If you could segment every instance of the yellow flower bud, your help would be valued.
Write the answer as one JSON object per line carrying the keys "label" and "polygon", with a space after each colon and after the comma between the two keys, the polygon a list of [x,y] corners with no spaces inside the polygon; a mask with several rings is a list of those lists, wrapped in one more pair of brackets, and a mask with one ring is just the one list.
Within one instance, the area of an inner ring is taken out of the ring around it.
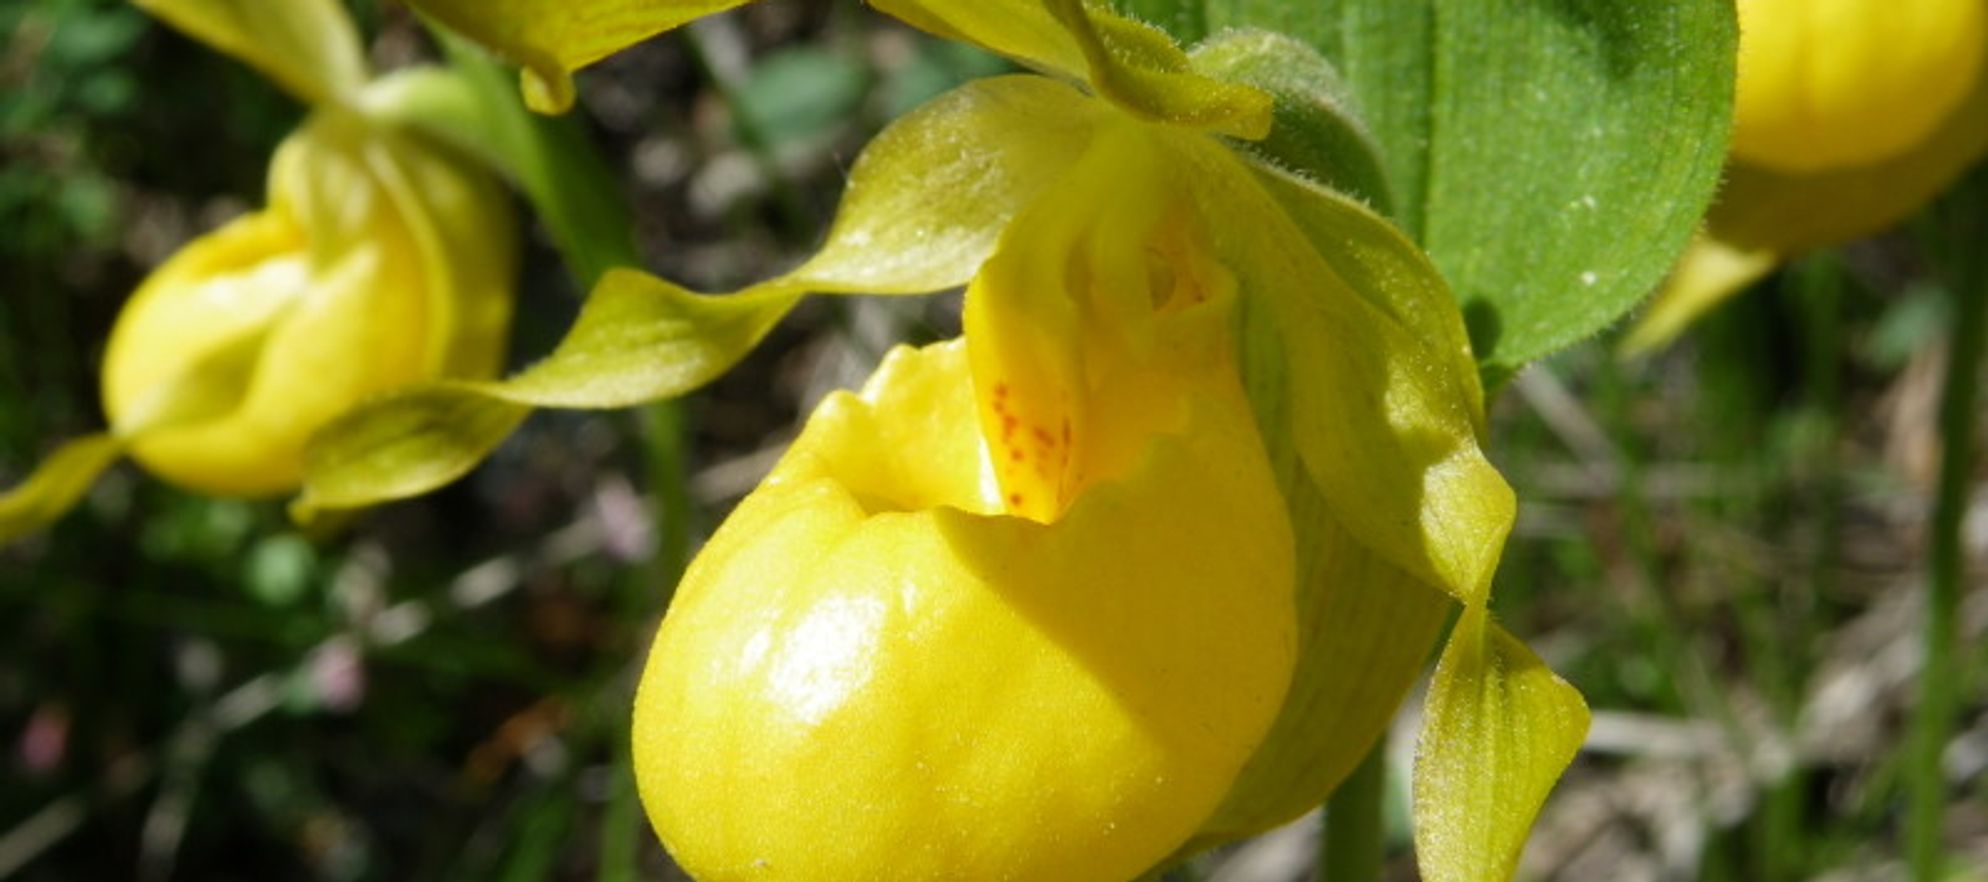
{"label": "yellow flower bud", "polygon": [[[132,455],[150,471],[186,487],[213,494],[259,495],[283,492],[299,484],[304,443],[319,426],[365,397],[426,378],[491,375],[499,368],[515,269],[513,218],[506,198],[496,181],[433,144],[335,110],[321,110],[281,145],[269,171],[269,206],[196,240],[154,271],[124,308],[109,340],[103,371],[104,404],[114,427],[133,435]],[[243,348],[246,374],[239,404],[216,418],[147,430],[150,415],[169,385],[181,383],[227,346]]]}
{"label": "yellow flower bud", "polygon": [[1737,160],[1781,171],[1799,173],[1866,164],[1893,157],[1926,140],[1957,109],[1972,90],[1988,49],[1988,5],[1978,0],[1741,0],[1738,5],[1742,34],[1732,151]]}
{"label": "yellow flower bud", "polygon": [[1081,174],[1016,220],[968,292],[966,340],[894,353],[860,394],[837,393],[822,404],[771,476],[740,505],[691,567],[656,639],[636,700],[634,747],[639,788],[660,836],[697,879],[931,879],[1128,880],[1166,859],[1219,804],[1283,703],[1295,655],[1291,529],[1230,352],[1233,280],[1203,255],[1192,223],[1164,201],[1133,150],[1118,158],[1125,180],[1100,183]]}

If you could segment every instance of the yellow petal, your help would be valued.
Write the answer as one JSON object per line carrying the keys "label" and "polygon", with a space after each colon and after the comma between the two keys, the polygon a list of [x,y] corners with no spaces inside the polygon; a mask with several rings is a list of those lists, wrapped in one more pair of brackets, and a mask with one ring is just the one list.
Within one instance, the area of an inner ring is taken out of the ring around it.
{"label": "yellow petal", "polygon": [[[680,395],[713,378],[746,353],[804,293],[922,293],[964,284],[987,257],[1009,221],[1084,152],[1097,127],[1101,105],[1063,84],[1033,75],[977,80],[903,117],[875,138],[856,162],[840,209],[821,250],[793,272],[733,294],[706,297],[634,272],[612,273],[595,288],[573,330],[547,358],[504,382],[431,387],[376,401],[341,419],[312,445],[308,485],[295,510],[302,517],[319,508],[352,507],[426,492],[464,473],[489,452],[523,415],[519,405],[608,408]],[[478,432],[457,431],[452,420],[478,427]]]}
{"label": "yellow petal", "polygon": [[1167,855],[1214,805],[1274,714],[1287,680],[1292,638],[1289,535],[1234,375],[1212,374],[1179,434],[1157,439],[1132,473],[1081,495],[1054,525],[996,514],[980,483],[983,452],[965,351],[958,343],[894,353],[859,397],[841,393],[824,402],[771,477],[736,510],[694,563],[658,635],[637,694],[634,739],[638,786],[658,831],[679,862],[700,879],[1130,879]]}
{"label": "yellow petal", "polygon": [[[514,239],[506,197],[491,179],[420,143],[333,112],[315,116],[280,148],[271,166],[269,207],[198,240],[153,273],[122,312],[106,349],[104,399],[113,423],[131,437],[133,457],[163,477],[206,493],[257,496],[287,490],[299,482],[305,441],[321,424],[368,396],[454,371],[492,371],[507,320]],[[224,416],[139,430],[130,425],[163,383],[251,334],[259,339],[240,399]]]}
{"label": "yellow petal", "polygon": [[1492,882],[1511,878],[1533,821],[1556,780],[1571,761],[1586,735],[1590,713],[1577,692],[1543,665],[1524,645],[1495,625],[1482,608],[1467,608],[1454,630],[1431,684],[1417,755],[1414,784],[1416,851],[1423,878],[1436,882]]}
{"label": "yellow petal", "polygon": [[527,104],[541,113],[560,113],[571,107],[574,96],[571,74],[621,49],[699,17],[738,5],[745,0],[407,0],[408,4],[522,66],[522,84]]}
{"label": "yellow petal", "polygon": [[1742,35],[1732,151],[1740,162],[1792,175],[1873,164],[1897,156],[1928,138],[1959,108],[1983,70],[1988,48],[1988,5],[1976,0],[1917,0],[1908,4],[1882,0],[1743,0],[1738,5]]}
{"label": "yellow petal", "polygon": [[137,5],[189,35],[246,62],[301,99],[313,103],[347,99],[356,94],[369,76],[356,30],[340,0],[135,0]]}
{"label": "yellow petal", "polygon": [[929,32],[978,45],[1043,71],[1087,82],[1099,93],[1141,118],[1255,139],[1268,134],[1273,110],[1271,96],[1257,89],[1192,72],[1187,56],[1164,32],[1081,0],[876,0],[875,7]]}
{"label": "yellow petal", "polygon": [[964,321],[983,429],[1007,511],[1050,523],[1091,485],[1117,477],[1135,462],[1150,434],[1178,425],[1181,390],[1192,374],[1226,363],[1229,331],[1205,316],[1225,310],[1235,294],[1234,278],[1207,257],[1201,220],[1191,216],[1183,188],[1165,178],[1157,149],[1137,126],[1104,126],[1081,160],[1008,226],[998,257],[984,265],[967,292]]}
{"label": "yellow petal", "polygon": [[1780,261],[1778,255],[1765,251],[1748,251],[1702,234],[1697,237],[1622,343],[1623,354],[1631,356],[1646,354],[1666,346],[1696,320],[1771,272]]}

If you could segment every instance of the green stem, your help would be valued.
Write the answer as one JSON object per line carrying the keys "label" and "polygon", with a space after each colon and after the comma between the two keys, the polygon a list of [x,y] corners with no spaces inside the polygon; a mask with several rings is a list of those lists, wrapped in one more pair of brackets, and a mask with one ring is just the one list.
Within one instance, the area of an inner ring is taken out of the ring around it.
{"label": "green stem", "polygon": [[1340,784],[1328,801],[1323,821],[1323,851],[1320,867],[1320,882],[1375,882],[1380,879],[1385,847],[1383,817],[1386,771],[1385,738],[1377,742],[1347,779]]}
{"label": "green stem", "polygon": [[657,531],[657,543],[649,574],[667,598],[687,565],[692,534],[694,508],[689,489],[687,455],[688,434],[681,400],[670,400],[651,404],[641,408],[640,415],[649,487],[652,495],[652,511]]}
{"label": "green stem", "polygon": [[[1954,321],[1939,416],[1942,451],[1931,525],[1921,690],[1914,718],[1914,739],[1908,769],[1910,804],[1908,838],[1912,878],[1923,882],[1941,879],[1944,857],[1942,834],[1946,789],[1941,759],[1952,732],[1958,696],[1958,673],[1955,662],[1956,620],[1965,569],[1961,530],[1968,502],[1975,453],[1973,433],[1979,374],[1988,326],[1983,326],[1988,297],[1988,262],[1977,254],[1980,212],[1955,199],[1950,213],[1940,218],[1948,266],[1948,288],[1955,300]],[[1988,186],[1961,187],[1960,194],[1978,193]],[[1988,177],[1975,175],[1976,184]]]}

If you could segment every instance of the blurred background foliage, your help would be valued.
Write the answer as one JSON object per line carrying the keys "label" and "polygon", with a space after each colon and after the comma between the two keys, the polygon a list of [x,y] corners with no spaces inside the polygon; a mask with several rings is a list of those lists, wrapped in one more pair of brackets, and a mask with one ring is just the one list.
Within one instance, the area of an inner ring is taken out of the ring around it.
{"label": "blurred background foliage", "polygon": [[[890,345],[956,333],[956,298],[817,298],[743,365],[677,410],[536,416],[487,466],[441,494],[385,508],[329,536],[298,535],[275,502],[192,497],[121,466],[52,531],[0,552],[0,879],[677,879],[636,807],[624,746],[632,678],[669,591],[658,537],[702,531],[753,484],[822,393],[859,382]],[[1598,713],[1589,747],[1544,813],[1521,878],[1580,880],[1857,880],[1901,877],[1903,727],[1915,672],[1926,514],[1938,450],[1934,420],[1948,303],[1911,232],[1795,263],[1657,358],[1624,362],[1607,336],[1524,372],[1497,401],[1492,451],[1525,503],[1497,588],[1498,613],[1585,693]],[[94,373],[115,311],[145,272],[189,238],[259,204],[265,160],[302,110],[242,66],[158,26],[122,0],[17,0],[0,9],[0,484],[12,484],[58,441],[100,427]],[[823,228],[855,151],[885,121],[961,80],[1004,69],[998,59],[915,34],[852,3],[756,3],[620,54],[583,75],[580,118],[628,197],[643,262],[664,275],[710,291],[765,277],[795,262]],[[1988,749],[1978,649],[1968,661],[1961,731],[1945,755],[1952,786],[1947,843],[1970,878],[1988,878],[1988,817],[1980,790]],[[544,353],[572,319],[578,296],[542,231],[530,230],[513,362]],[[1302,824],[1180,870],[1182,878],[1303,879],[1317,838]],[[382,68],[434,58],[434,46],[404,10],[367,1],[357,8]],[[696,517],[658,523],[652,488],[686,468]],[[1974,578],[1961,625],[1971,641],[1988,625],[1988,594]],[[1414,877],[1397,811],[1393,876]],[[1398,772],[1413,741],[1406,721],[1394,740]],[[1988,537],[1977,525],[1967,547],[1978,565]]]}

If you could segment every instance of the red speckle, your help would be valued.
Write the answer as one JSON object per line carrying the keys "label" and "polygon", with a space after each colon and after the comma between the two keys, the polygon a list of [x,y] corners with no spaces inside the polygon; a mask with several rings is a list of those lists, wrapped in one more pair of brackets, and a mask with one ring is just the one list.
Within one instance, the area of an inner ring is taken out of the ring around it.
{"label": "red speckle", "polygon": [[1005,398],[1009,393],[1009,389],[1006,383],[997,383],[993,392],[997,398]]}
{"label": "red speckle", "polygon": [[1039,427],[1033,427],[1032,431],[1035,438],[1042,446],[1054,446],[1054,439],[1046,429]]}
{"label": "red speckle", "polygon": [[1021,449],[1017,448],[1010,448],[1010,459],[1016,462],[1020,462],[1025,459],[1025,455]]}
{"label": "red speckle", "polygon": [[1011,507],[1020,507],[1024,498],[1020,493],[1010,493],[1008,496],[1008,501]]}

